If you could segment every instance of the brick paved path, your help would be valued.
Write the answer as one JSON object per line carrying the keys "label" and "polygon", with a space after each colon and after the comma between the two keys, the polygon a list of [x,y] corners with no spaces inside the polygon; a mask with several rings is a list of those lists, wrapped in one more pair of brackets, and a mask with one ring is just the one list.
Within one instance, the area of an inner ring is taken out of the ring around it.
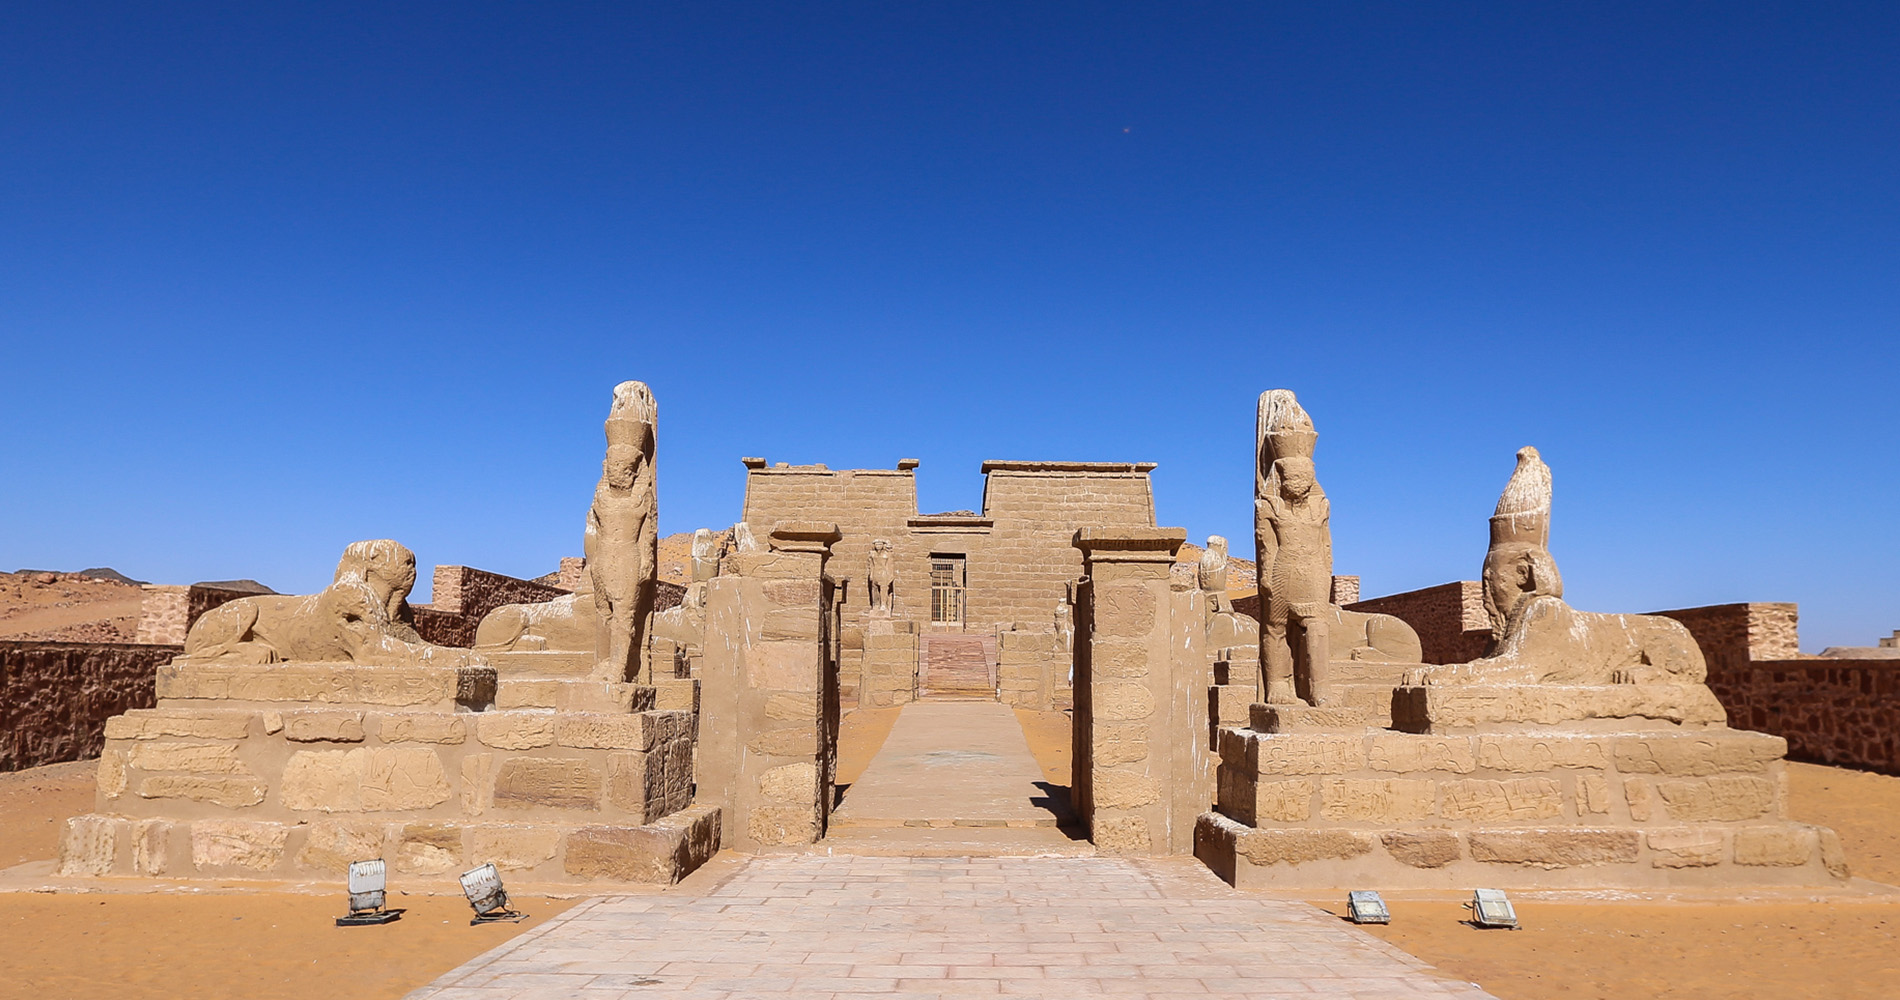
{"label": "brick paved path", "polygon": [[1026,996],[1380,998],[1488,997],[1304,903],[1256,899],[1230,889],[1196,862],[1082,858],[923,858],[799,855],[744,860],[723,883],[691,889],[690,883],[662,894],[591,899],[409,996],[431,1000],[574,1000]]}

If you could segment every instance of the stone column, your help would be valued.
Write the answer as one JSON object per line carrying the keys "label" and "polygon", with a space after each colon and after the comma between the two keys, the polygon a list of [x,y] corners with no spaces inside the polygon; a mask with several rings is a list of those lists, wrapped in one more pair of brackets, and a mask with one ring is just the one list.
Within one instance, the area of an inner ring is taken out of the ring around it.
{"label": "stone column", "polygon": [[1085,574],[1076,591],[1073,799],[1099,853],[1115,855],[1191,855],[1195,819],[1213,799],[1207,691],[1213,678],[1205,644],[1206,594],[1194,588],[1174,589],[1169,576],[1175,553],[1186,538],[1183,528],[1081,528],[1073,543],[1084,552]]}
{"label": "stone column", "polygon": [[813,843],[824,837],[832,795],[837,717],[837,686],[831,584],[824,572],[831,545],[842,536],[834,523],[780,522],[770,531],[768,551],[736,551],[724,558],[720,575],[707,582],[707,618],[697,779],[700,801],[722,805],[725,845],[741,851]]}

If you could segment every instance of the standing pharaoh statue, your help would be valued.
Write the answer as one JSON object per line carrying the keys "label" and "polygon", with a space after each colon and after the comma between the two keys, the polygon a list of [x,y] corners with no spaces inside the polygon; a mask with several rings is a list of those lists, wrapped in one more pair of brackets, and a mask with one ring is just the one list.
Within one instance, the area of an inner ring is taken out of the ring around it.
{"label": "standing pharaoh statue", "polygon": [[1261,658],[1266,703],[1292,705],[1301,703],[1297,675],[1303,675],[1308,698],[1314,706],[1326,704],[1332,562],[1329,501],[1317,481],[1312,456],[1317,437],[1313,424],[1290,390],[1276,389],[1262,394],[1258,407],[1255,519],[1257,566],[1262,589]]}
{"label": "standing pharaoh statue", "polygon": [[619,681],[642,680],[641,654],[645,646],[647,620],[654,606],[657,574],[657,503],[654,466],[657,408],[649,388],[640,381],[627,381],[616,386],[605,429],[608,446],[584,536],[586,565],[591,575],[598,618],[597,673],[602,680]]}
{"label": "standing pharaoh statue", "polygon": [[874,539],[868,561],[867,574],[870,608],[873,612],[888,613],[892,611],[896,575],[891,543],[885,539]]}

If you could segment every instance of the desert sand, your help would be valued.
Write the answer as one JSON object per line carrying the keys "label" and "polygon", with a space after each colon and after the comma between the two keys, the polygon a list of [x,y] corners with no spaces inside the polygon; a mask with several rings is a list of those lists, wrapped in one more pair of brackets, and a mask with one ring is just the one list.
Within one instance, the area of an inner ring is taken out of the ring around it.
{"label": "desert sand", "polygon": [[[469,927],[467,905],[456,895],[392,895],[391,905],[408,908],[403,919],[384,927],[336,928],[331,920],[344,909],[339,886],[259,891],[235,887],[187,892],[9,893],[0,909],[0,998],[109,996],[121,998],[395,998],[573,904],[570,900],[521,895],[517,901],[531,916],[525,923]],[[1482,931],[1460,923],[1466,912],[1451,896],[1405,895],[1391,899],[1395,922],[1370,932],[1507,1000],[1642,998],[1885,997],[1900,995],[1900,895],[1759,893],[1742,902],[1627,893],[1519,895],[1523,931]],[[1880,882],[1900,882],[1900,835],[1888,818],[1900,815],[1900,778],[1801,764],[1790,765],[1795,815],[1839,830],[1857,875]],[[79,761],[0,776],[0,867],[26,864],[9,874],[43,872],[50,866],[62,820],[92,806],[92,763]],[[854,781],[890,732],[897,710],[850,712],[841,723],[839,783]],[[1044,773],[1052,782],[1067,783],[1070,730],[1062,713],[1017,713]],[[1314,899],[1314,904],[1339,913],[1342,899]]]}
{"label": "desert sand", "polygon": [[72,573],[30,572],[0,573],[0,638],[90,642],[131,642],[136,635],[143,594],[139,586]]}

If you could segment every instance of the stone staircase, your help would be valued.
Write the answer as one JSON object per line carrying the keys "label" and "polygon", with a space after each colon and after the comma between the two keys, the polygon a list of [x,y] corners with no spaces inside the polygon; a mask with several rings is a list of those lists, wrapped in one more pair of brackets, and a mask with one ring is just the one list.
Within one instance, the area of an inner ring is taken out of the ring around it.
{"label": "stone staircase", "polygon": [[921,637],[919,656],[919,688],[923,697],[971,697],[994,698],[996,690],[997,647],[994,635],[949,634],[927,634]]}

